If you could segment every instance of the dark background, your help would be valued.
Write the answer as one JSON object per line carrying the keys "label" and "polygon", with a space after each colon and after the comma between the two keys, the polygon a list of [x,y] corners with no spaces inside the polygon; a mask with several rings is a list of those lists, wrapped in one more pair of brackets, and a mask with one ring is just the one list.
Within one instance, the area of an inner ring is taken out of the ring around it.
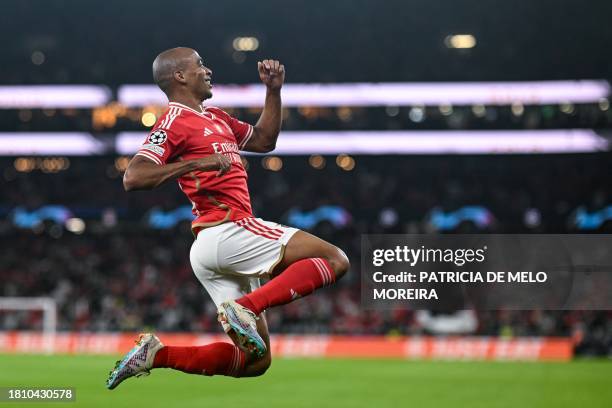
{"label": "dark background", "polygon": [[[37,83],[93,83],[114,85],[151,82],[150,65],[155,56],[164,49],[186,45],[198,50],[214,73],[214,80],[219,83],[248,83],[257,81],[255,60],[271,57],[279,59],[286,64],[289,82],[477,81],[610,78],[612,62],[611,3],[605,0],[573,1],[564,0],[512,1],[416,1],[412,0],[254,1],[109,1],[101,2],[57,0],[51,1],[3,1],[0,30],[3,40],[1,60],[4,82],[10,84]],[[235,36],[252,36],[260,38],[260,47],[241,64],[233,63],[231,42]],[[479,44],[472,50],[448,50],[442,42],[448,34],[473,33]],[[45,64],[36,67],[29,62],[33,50],[41,50],[47,57]]]}

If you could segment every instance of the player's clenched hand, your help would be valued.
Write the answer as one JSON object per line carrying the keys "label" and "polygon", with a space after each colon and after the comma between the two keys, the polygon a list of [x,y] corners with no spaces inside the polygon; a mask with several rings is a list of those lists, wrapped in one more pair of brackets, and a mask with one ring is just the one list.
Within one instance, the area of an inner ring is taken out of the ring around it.
{"label": "player's clenched hand", "polygon": [[216,169],[218,170],[217,175],[217,176],[221,176],[228,172],[231,168],[231,163],[230,159],[226,156],[222,154],[216,153],[216,154],[212,156],[215,161]]}
{"label": "player's clenched hand", "polygon": [[281,88],[284,82],[285,76],[285,67],[277,60],[268,59],[258,62],[258,70],[260,78],[262,82],[269,89],[273,90],[277,90]]}
{"label": "player's clenched hand", "polygon": [[224,155],[217,153],[203,158],[198,160],[198,169],[203,171],[207,171],[218,170],[217,176],[221,176],[228,172],[231,168],[231,162],[229,158]]}

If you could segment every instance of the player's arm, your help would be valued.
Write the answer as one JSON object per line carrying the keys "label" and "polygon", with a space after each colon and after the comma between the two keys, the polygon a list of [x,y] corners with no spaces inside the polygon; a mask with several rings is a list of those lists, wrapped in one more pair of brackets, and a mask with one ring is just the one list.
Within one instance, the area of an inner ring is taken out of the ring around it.
{"label": "player's arm", "polygon": [[168,180],[177,178],[192,171],[217,171],[217,176],[221,176],[231,169],[231,161],[226,156],[219,154],[215,154],[200,159],[183,161],[161,165],[157,164],[143,156],[135,155],[129,163],[123,178],[123,183],[125,191],[142,190],[148,190],[156,187]]}
{"label": "player's arm", "polygon": [[285,74],[285,67],[276,60],[264,60],[258,63],[258,69],[260,78],[266,87],[266,94],[264,107],[260,117],[253,129],[253,134],[242,150],[263,153],[269,152],[275,149],[278,136],[280,131],[282,119],[281,88],[284,82]]}

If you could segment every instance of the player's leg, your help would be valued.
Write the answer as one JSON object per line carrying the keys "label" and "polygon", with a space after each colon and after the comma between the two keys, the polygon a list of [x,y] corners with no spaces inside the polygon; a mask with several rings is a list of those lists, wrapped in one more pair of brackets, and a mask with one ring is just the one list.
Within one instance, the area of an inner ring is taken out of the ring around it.
{"label": "player's leg", "polygon": [[350,266],[348,258],[344,252],[339,248],[309,233],[299,230],[290,238],[285,248],[283,256],[281,260],[271,272],[272,276],[276,276],[283,272],[289,266],[300,260],[311,258],[322,258],[328,262],[334,273],[334,280],[337,280],[346,274]]}
{"label": "player's leg", "polygon": [[[263,314],[255,323],[255,330],[259,333],[263,346],[261,352],[254,348],[250,351],[243,347],[243,340],[228,326],[224,324],[223,328],[236,345],[225,342],[218,342],[201,346],[164,346],[156,352],[151,368],[170,368],[187,373],[211,376],[220,375],[238,377],[262,375],[270,365],[269,336],[265,318]],[[205,251],[198,251],[195,261],[192,255],[192,265],[198,278],[216,305],[220,305],[225,300],[239,297],[253,289],[259,287],[259,279],[246,276],[223,275],[205,268],[200,268],[202,264],[200,255],[205,254]]]}
{"label": "player's leg", "polygon": [[[112,370],[107,381],[107,388],[112,389],[131,376],[148,375],[153,368],[170,368],[188,373],[204,375],[255,376],[263,374],[270,365],[269,338],[266,322],[264,317],[257,320],[252,316],[252,328],[248,341],[232,332],[230,336],[238,344],[247,346],[257,342],[256,353],[247,352],[245,348],[224,342],[219,342],[201,346],[164,346],[156,335],[148,334],[141,336],[136,345]],[[232,274],[220,273],[218,258],[230,259],[234,249],[244,245],[241,235],[233,236],[232,230],[243,231],[231,223],[201,231],[193,245],[190,256],[194,272],[217,306],[226,300],[240,297],[259,286],[259,280],[251,274]],[[230,330],[230,326],[224,325],[226,333]],[[221,239],[227,235],[229,240]],[[231,268],[221,268],[227,270]]]}
{"label": "player's leg", "polygon": [[148,375],[151,370],[159,368],[170,368],[187,373],[211,376],[220,375],[241,377],[247,365],[247,355],[242,349],[232,344],[224,342],[217,342],[201,346],[165,346],[158,337],[150,333],[141,335],[136,345],[122,360],[118,361],[115,367],[109,374],[106,385],[108,389],[113,389],[129,377]]}
{"label": "player's leg", "polygon": [[206,345],[198,346],[165,346],[156,353],[151,369],[162,368],[169,368],[187,373],[204,375],[208,376],[219,375],[236,377],[240,377],[246,365],[246,355],[244,351],[238,347],[232,344],[224,342],[217,342]]}
{"label": "player's leg", "polygon": [[286,303],[309,294],[319,287],[332,284],[338,278],[345,274],[349,267],[348,259],[340,249],[310,234],[288,227],[254,218],[247,218],[235,222],[223,236],[223,245],[218,247],[218,269],[241,276],[271,276],[275,272],[283,271],[262,287],[258,288],[243,296],[224,301],[219,308],[219,315],[224,324],[232,328],[238,335],[238,344],[250,349],[254,347],[259,355],[263,355],[266,348],[256,328],[257,316],[269,307]]}
{"label": "player's leg", "polygon": [[113,389],[126,379],[135,376],[148,375],[151,370],[159,368],[168,368],[191,374],[196,374],[209,376],[218,375],[237,377],[248,377],[259,376],[265,373],[271,364],[270,342],[266,319],[263,313],[257,321],[257,331],[265,343],[267,349],[261,354],[250,352],[239,346],[241,341],[232,330],[228,334],[236,345],[224,342],[217,342],[200,346],[164,346],[158,337],[150,333],[141,335],[136,345],[122,360],[118,361],[115,370],[111,371],[107,384],[108,389]]}
{"label": "player's leg", "polygon": [[[265,313],[262,313],[257,320],[257,331],[266,344],[266,349],[263,355],[260,356],[256,354],[258,353],[246,352],[246,363],[244,369],[241,374],[241,377],[251,377],[263,375],[270,366],[272,361],[269,334]],[[237,346],[240,346],[240,340],[232,330],[228,335],[229,335]]]}
{"label": "player's leg", "polygon": [[286,244],[283,255],[280,261],[270,273],[275,277],[262,287],[236,300],[239,305],[245,307],[257,315],[268,308],[288,303],[300,297],[307,296],[319,288],[333,283],[347,272],[350,266],[348,259],[342,250],[327,242],[311,234],[301,231],[296,231]]}

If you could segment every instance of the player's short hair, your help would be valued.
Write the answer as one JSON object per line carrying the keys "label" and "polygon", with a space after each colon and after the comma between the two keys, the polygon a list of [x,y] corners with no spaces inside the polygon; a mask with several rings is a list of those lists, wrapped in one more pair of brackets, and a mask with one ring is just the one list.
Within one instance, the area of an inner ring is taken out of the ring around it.
{"label": "player's short hair", "polygon": [[154,81],[163,92],[167,94],[171,91],[174,80],[174,72],[183,68],[185,63],[185,55],[194,51],[192,49],[184,47],[176,47],[162,52],[153,60],[152,69],[153,77]]}

